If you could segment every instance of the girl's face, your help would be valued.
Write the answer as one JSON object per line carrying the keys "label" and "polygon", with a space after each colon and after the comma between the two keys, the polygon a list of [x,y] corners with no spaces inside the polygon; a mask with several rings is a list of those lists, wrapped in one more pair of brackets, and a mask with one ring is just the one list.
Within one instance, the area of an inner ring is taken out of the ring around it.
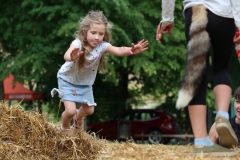
{"label": "girl's face", "polygon": [[234,105],[236,117],[239,119],[239,123],[240,121],[240,99],[237,100],[236,98],[235,101]]}
{"label": "girl's face", "polygon": [[87,40],[89,49],[91,49],[91,50],[95,48],[96,46],[102,42],[104,37],[106,28],[104,24],[92,24],[91,23],[90,28],[87,32]]}

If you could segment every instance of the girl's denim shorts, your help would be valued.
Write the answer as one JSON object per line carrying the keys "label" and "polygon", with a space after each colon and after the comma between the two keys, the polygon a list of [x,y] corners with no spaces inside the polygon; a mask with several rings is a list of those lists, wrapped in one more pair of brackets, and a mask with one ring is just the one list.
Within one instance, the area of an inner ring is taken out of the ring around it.
{"label": "girl's denim shorts", "polygon": [[71,101],[79,103],[87,104],[89,106],[95,106],[97,105],[94,101],[92,86],[90,85],[74,85],[70,83],[69,83],[64,80],[60,78],[58,78],[58,89],[54,88],[51,92],[52,96],[56,93],[58,92],[59,98],[60,98],[64,101]]}

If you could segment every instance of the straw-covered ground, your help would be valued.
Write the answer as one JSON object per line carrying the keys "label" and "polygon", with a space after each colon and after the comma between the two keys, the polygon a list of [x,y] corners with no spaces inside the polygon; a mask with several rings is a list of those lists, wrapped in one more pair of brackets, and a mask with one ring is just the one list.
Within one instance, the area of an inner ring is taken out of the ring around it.
{"label": "straw-covered ground", "polygon": [[[114,142],[116,143],[109,144],[105,147],[107,148],[101,150],[99,156],[98,154],[97,160],[240,160],[239,154],[238,156],[227,157],[225,156],[221,157],[201,156],[194,156],[192,153],[192,146],[188,145],[187,146],[181,145],[164,145],[160,144],[154,145],[139,144],[133,143],[120,143]],[[240,153],[240,150],[237,151]]]}
{"label": "straw-covered ground", "polygon": [[[12,106],[8,106],[1,102],[0,103],[0,159],[3,160],[78,160],[123,160],[204,160],[213,160],[217,159],[230,160],[239,160],[240,156],[228,157],[219,157],[201,156],[197,157],[192,154],[192,147],[189,145],[185,146],[181,145],[160,145],[162,144],[154,145],[138,144],[131,142],[120,143],[116,142],[110,143],[105,140],[97,139],[93,136],[83,131],[75,131],[73,137],[68,137],[61,133],[58,125],[47,122],[42,116],[36,112],[30,112],[24,111],[20,105]],[[236,149],[239,153],[240,150]]]}

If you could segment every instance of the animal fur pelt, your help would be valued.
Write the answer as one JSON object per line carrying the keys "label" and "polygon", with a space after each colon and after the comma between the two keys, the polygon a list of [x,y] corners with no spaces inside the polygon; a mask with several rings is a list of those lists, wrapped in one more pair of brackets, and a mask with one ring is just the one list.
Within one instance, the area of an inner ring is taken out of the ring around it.
{"label": "animal fur pelt", "polygon": [[190,28],[189,34],[190,36],[190,40],[187,46],[187,65],[185,70],[185,74],[182,81],[180,90],[179,90],[177,103],[176,104],[176,109],[180,109],[187,106],[192,99],[199,87],[201,83],[202,79],[202,75],[204,70],[206,66],[206,58],[210,45],[210,39],[208,33],[206,32],[206,28],[208,21],[206,7],[203,5],[197,5],[192,7],[192,22]]}

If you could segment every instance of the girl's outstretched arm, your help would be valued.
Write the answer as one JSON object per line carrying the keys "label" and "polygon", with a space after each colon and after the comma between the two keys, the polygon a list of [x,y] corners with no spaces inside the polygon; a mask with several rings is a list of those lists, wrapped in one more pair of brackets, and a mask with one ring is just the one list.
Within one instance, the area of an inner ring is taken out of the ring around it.
{"label": "girl's outstretched arm", "polygon": [[142,52],[148,49],[148,41],[147,41],[143,39],[144,40],[139,41],[136,45],[133,43],[132,42],[131,47],[116,47],[111,45],[107,47],[106,52],[113,55],[120,56],[126,56],[134,54],[137,54]]}

